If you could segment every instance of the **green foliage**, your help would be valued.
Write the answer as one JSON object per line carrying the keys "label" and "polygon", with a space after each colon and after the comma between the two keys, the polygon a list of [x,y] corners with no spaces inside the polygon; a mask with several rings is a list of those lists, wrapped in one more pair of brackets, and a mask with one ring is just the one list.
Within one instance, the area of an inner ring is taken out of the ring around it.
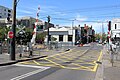
{"label": "green foliage", "polygon": [[98,40],[102,39],[102,41],[105,41],[107,38],[107,36],[104,32],[101,37],[101,34],[96,34],[95,38],[96,36],[96,40]]}
{"label": "green foliage", "polygon": [[102,41],[103,41],[107,40],[107,36],[104,32],[102,35]]}
{"label": "green foliage", "polygon": [[101,36],[100,34],[96,34],[95,37],[96,40],[100,40]]}
{"label": "green foliage", "polygon": [[2,27],[0,27],[0,41],[1,39],[3,42],[6,37],[7,39],[8,31],[10,31],[10,27],[4,26]]}
{"label": "green foliage", "polygon": [[25,32],[30,32],[32,35],[33,29],[31,28],[25,28]]}
{"label": "green foliage", "polygon": [[47,33],[45,32],[41,33],[37,33],[36,38],[36,42],[39,43],[43,43]]}
{"label": "green foliage", "polygon": [[16,36],[17,45],[18,44],[27,45],[27,43],[28,41],[29,43],[32,38],[32,31],[34,31],[30,28],[26,28],[24,29],[25,33],[21,34],[20,35],[20,31]]}
{"label": "green foliage", "polygon": [[56,41],[57,39],[58,38],[52,37],[51,36],[51,41]]}

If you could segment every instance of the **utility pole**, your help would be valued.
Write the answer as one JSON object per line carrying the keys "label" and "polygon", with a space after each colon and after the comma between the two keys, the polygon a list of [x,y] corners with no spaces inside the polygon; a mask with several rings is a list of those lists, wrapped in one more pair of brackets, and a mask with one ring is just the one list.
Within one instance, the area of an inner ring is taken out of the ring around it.
{"label": "utility pole", "polygon": [[49,26],[50,20],[50,16],[47,17],[48,21],[47,25],[48,31],[48,33],[47,36],[48,34],[47,45],[49,45],[50,38],[49,33]]}
{"label": "utility pole", "polygon": [[102,43],[104,39],[103,36],[104,38],[104,26],[102,21]]}
{"label": "utility pole", "polygon": [[15,60],[15,44],[16,32],[16,12],[17,0],[13,0],[13,16],[12,25],[13,37],[11,42],[11,46],[10,55],[11,60]]}
{"label": "utility pole", "polygon": [[76,20],[72,20],[72,47],[73,45],[73,33],[74,21]]}

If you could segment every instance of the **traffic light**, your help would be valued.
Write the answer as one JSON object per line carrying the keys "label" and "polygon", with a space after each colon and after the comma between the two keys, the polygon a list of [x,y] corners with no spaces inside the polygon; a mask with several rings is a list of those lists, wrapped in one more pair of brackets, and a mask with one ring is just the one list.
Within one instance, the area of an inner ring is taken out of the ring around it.
{"label": "traffic light", "polygon": [[9,12],[8,15],[7,20],[9,23],[10,19],[11,14]]}
{"label": "traffic light", "polygon": [[108,29],[110,32],[111,28],[111,21],[109,21],[108,25]]}

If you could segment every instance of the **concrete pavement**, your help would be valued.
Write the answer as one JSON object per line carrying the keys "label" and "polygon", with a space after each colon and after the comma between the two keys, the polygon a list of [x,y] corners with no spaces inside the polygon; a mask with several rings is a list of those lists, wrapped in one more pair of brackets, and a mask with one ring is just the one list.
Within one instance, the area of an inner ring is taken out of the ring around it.
{"label": "concrete pavement", "polygon": [[114,62],[113,67],[111,62],[110,64],[110,54],[106,51],[108,50],[106,44],[103,48],[102,52],[103,52],[102,58],[101,58],[100,62],[102,62],[102,64],[99,64],[99,66],[97,70],[95,80],[120,80],[120,52],[117,56],[117,60],[116,58],[114,58]]}
{"label": "concrete pavement", "polygon": [[62,53],[60,52],[65,52],[68,48],[72,49],[74,47],[65,47],[56,49],[50,50],[46,48],[42,49],[40,47],[36,48],[35,49],[33,52],[33,56],[29,57],[29,52],[26,52],[22,53],[22,57],[21,58],[19,53],[16,53],[16,60],[12,61],[11,59],[10,61],[10,54],[6,53],[0,54],[0,66],[3,66],[13,64],[24,61],[32,60],[41,58],[55,54]]}
{"label": "concrete pavement", "polygon": [[112,67],[112,64],[110,62],[110,54],[107,53],[107,48],[105,45],[104,49],[103,60],[104,71],[103,74],[104,72],[103,80],[120,80],[120,52],[117,56],[116,54],[117,57],[117,58],[118,59],[114,58],[114,63]]}

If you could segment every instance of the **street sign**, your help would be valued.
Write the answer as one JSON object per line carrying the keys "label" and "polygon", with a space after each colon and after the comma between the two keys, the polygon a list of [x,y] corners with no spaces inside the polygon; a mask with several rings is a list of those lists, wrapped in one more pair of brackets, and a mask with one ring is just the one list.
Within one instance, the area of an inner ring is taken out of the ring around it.
{"label": "street sign", "polygon": [[9,31],[8,33],[8,37],[12,39],[14,35],[12,31]]}

